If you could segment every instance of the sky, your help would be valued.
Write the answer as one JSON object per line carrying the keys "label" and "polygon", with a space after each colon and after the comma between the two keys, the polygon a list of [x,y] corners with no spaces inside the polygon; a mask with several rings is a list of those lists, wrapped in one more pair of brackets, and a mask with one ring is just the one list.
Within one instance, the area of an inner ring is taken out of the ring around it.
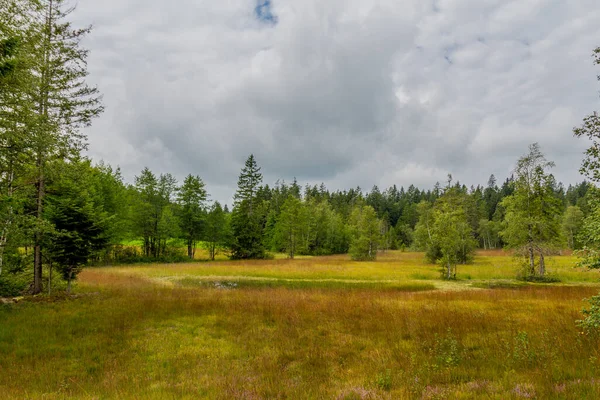
{"label": "sky", "polygon": [[549,160],[556,162],[555,177],[566,184],[583,180],[578,171],[587,142],[573,137],[572,128],[580,124],[585,115],[600,109],[598,67],[592,64],[592,50],[600,45],[600,2],[593,0],[182,0],[167,2],[160,0],[80,0],[72,17],[75,26],[94,25],[94,29],[82,44],[90,50],[88,83],[98,86],[104,97],[105,113],[87,130],[90,158],[120,167],[127,183],[146,166],[157,174],[170,172],[180,180],[188,174],[200,175],[213,199],[230,203],[243,162],[253,152],[269,186],[279,180],[316,184],[324,182],[330,190],[414,185],[429,189],[438,181],[444,183],[448,173],[466,185],[486,184],[491,173],[501,181],[510,175],[518,158],[527,152],[528,145],[537,141]]}

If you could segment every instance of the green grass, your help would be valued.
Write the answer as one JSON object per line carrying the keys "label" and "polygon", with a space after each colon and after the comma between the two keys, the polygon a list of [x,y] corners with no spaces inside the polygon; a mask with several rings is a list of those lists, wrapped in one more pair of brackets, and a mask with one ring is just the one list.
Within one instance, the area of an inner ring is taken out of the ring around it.
{"label": "green grass", "polygon": [[599,398],[600,339],[580,334],[574,321],[581,318],[582,299],[599,292],[598,274],[574,269],[574,257],[554,258],[550,267],[563,281],[558,284],[530,284],[513,280],[516,266],[512,257],[489,253],[476,258],[474,265],[459,267],[459,282],[439,281],[437,267],[423,264],[422,254],[391,252],[372,263],[353,263],[345,257],[318,257],[300,260],[274,260],[258,262],[220,262],[204,264],[93,268],[84,271],[76,290],[79,297],[38,298],[0,308],[0,397],[9,399],[36,398],[55,399],[78,398],[222,399],[287,398],[299,399],[442,398]]}
{"label": "green grass", "polygon": [[[224,261],[204,263],[174,264],[149,264],[137,266],[114,267],[103,270],[108,273],[131,275],[154,279],[204,278],[215,277],[222,279],[264,278],[266,280],[333,280],[356,281],[385,281],[389,283],[404,283],[408,281],[439,281],[440,274],[438,266],[425,263],[423,253],[415,253],[389,252],[380,256],[376,262],[355,262],[350,260],[348,256],[308,257],[291,260],[281,257],[267,261],[260,260],[252,261]],[[500,252],[489,252],[476,256],[474,262],[468,265],[459,265],[457,279],[467,285],[479,285],[488,281],[507,280],[514,280],[520,261]],[[600,276],[597,272],[575,267],[577,260],[574,256],[551,257],[547,262],[548,272],[559,278],[565,284],[600,283]]]}

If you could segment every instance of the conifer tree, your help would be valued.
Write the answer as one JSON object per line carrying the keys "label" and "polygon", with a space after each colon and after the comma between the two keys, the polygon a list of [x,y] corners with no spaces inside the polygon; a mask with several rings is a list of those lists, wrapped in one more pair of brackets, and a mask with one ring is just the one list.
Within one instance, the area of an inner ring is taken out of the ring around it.
{"label": "conifer tree", "polygon": [[[31,100],[35,114],[28,125],[31,142],[31,154],[35,165],[34,174],[36,197],[35,216],[39,226],[43,223],[47,174],[47,165],[50,161],[77,157],[86,146],[86,139],[80,129],[91,124],[92,119],[102,112],[101,98],[96,88],[88,86],[85,80],[88,74],[86,61],[89,51],[81,47],[81,41],[91,31],[91,27],[75,29],[67,19],[74,8],[68,8],[65,0],[45,0],[40,2],[26,1],[30,6],[30,14],[36,14],[28,26],[29,56],[29,84],[28,95]],[[42,250],[43,230],[37,228],[34,240],[34,274],[33,293],[39,293],[42,289]]]}
{"label": "conifer tree", "polygon": [[201,178],[190,174],[185,179],[182,186],[178,190],[177,200],[179,205],[179,220],[180,228],[187,246],[187,254],[190,259],[194,258],[196,246],[196,242],[201,239],[204,227],[207,195],[204,183]]}
{"label": "conifer tree", "polygon": [[232,231],[233,237],[231,258],[238,259],[265,258],[265,251],[263,241],[263,231],[266,215],[258,195],[262,179],[262,175],[253,155],[250,155],[246,161],[239,177],[237,190],[234,199],[234,208],[232,214]]}

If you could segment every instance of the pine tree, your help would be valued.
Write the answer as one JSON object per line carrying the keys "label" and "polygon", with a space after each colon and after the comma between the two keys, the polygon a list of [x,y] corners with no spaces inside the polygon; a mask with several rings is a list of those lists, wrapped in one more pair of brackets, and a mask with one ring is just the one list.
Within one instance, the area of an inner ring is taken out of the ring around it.
{"label": "pine tree", "polygon": [[[47,253],[53,264],[57,266],[63,277],[68,283],[67,293],[71,292],[71,282],[94,255],[103,250],[109,245],[110,239],[107,224],[111,219],[109,214],[103,208],[102,203],[93,197],[94,188],[91,176],[93,172],[89,162],[82,160],[68,163],[59,162],[49,166],[61,171],[61,176],[50,182],[47,188],[47,206],[45,212],[45,216],[52,225],[52,230],[45,235]],[[52,270],[50,273],[50,283]]]}
{"label": "pine tree", "polygon": [[[85,147],[85,137],[79,129],[90,125],[93,118],[99,115],[103,110],[98,89],[86,85],[88,50],[81,48],[81,41],[91,31],[91,27],[75,30],[67,20],[73,9],[67,8],[65,0],[46,0],[39,2],[27,2],[31,5],[30,13],[38,13],[34,18],[30,18],[29,35],[29,76],[30,82],[28,94],[32,101],[35,115],[28,125],[32,142],[31,149],[35,167],[34,173],[36,194],[35,216],[40,226],[43,221],[47,174],[47,164],[53,160],[59,160],[78,156]],[[34,274],[33,293],[39,293],[42,289],[42,250],[43,230],[37,229],[34,240]]]}
{"label": "pine tree", "polygon": [[156,235],[161,211],[158,207],[158,180],[154,174],[147,167],[142,170],[140,175],[135,177],[135,200],[136,205],[134,209],[134,228],[135,236],[143,238],[143,252],[146,257],[150,257],[155,254],[155,250],[157,246],[156,240]]}
{"label": "pine tree", "polygon": [[266,214],[262,203],[257,195],[259,191],[262,180],[262,175],[253,155],[250,155],[245,164],[238,181],[238,188],[234,197],[234,206],[231,223],[233,236],[231,257],[234,259],[242,259],[263,258],[266,256],[263,241],[263,230],[266,218]]}
{"label": "pine tree", "polygon": [[185,179],[182,186],[178,190],[177,200],[179,205],[179,222],[180,228],[187,245],[187,254],[190,259],[194,258],[196,243],[202,237],[205,219],[207,194],[204,183],[201,178],[190,174]]}
{"label": "pine tree", "polygon": [[[28,53],[27,33],[28,29],[26,16],[30,3],[26,1],[10,0],[0,0],[0,276],[4,265],[4,253],[10,237],[21,236],[25,233],[19,226],[19,219],[24,202],[28,196],[17,188],[26,186],[23,181],[28,174],[31,142],[29,132],[33,114],[34,104],[29,94],[32,82],[29,65],[31,58]],[[14,243],[10,246],[19,248],[18,244]]]}

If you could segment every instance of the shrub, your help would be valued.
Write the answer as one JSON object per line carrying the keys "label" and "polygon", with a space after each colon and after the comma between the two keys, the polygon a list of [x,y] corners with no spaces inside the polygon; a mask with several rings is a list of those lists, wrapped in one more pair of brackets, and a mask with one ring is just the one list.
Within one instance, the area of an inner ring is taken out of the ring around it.
{"label": "shrub", "polygon": [[597,334],[600,329],[600,295],[599,295],[586,299],[590,304],[590,309],[583,309],[582,311],[585,317],[583,320],[578,320],[577,325],[583,329],[587,334]]}

